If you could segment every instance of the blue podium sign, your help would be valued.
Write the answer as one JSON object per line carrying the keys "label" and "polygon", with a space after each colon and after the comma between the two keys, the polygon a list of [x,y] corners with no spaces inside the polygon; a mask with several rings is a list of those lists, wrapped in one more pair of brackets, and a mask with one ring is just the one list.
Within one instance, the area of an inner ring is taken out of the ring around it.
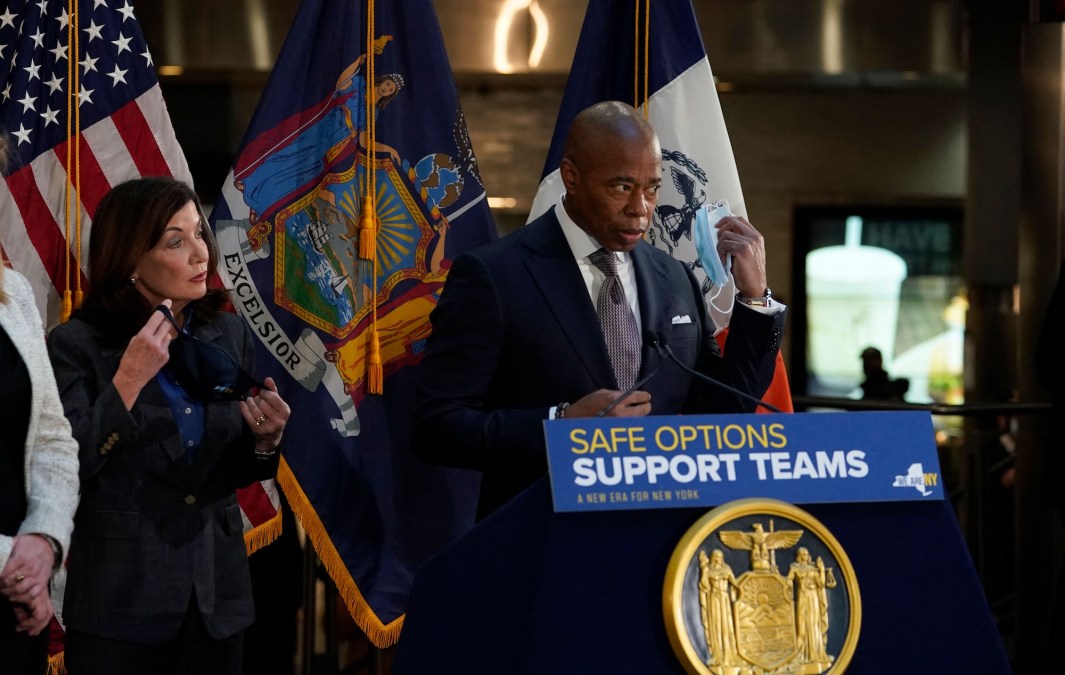
{"label": "blue podium sign", "polygon": [[555,512],[571,511],[709,507],[745,497],[773,498],[794,504],[926,500],[941,500],[944,496],[931,416],[927,411],[658,416],[619,418],[581,418],[544,421],[550,476]]}

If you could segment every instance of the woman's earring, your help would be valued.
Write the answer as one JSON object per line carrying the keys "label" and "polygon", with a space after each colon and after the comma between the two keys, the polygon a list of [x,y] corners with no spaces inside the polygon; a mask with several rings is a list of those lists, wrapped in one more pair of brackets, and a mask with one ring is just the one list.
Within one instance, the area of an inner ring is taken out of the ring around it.
{"label": "woman's earring", "polygon": [[133,275],[131,275],[129,279],[130,285],[135,286],[137,282],[137,277]]}

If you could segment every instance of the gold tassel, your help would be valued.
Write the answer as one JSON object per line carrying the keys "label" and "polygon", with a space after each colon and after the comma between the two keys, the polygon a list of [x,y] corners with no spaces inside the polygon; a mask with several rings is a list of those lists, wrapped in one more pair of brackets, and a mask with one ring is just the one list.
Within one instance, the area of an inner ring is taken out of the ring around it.
{"label": "gold tassel", "polygon": [[83,298],[83,292],[80,288],[75,292],[74,299],[73,308],[76,309],[80,308],[82,306]]}
{"label": "gold tassel", "polygon": [[68,289],[64,291],[63,295],[60,318],[60,322],[64,323],[69,319],[72,312],[72,292]]}
{"label": "gold tassel", "polygon": [[376,226],[374,210],[372,207],[364,207],[361,217],[359,240],[359,252],[360,258],[367,260],[374,260],[376,252]]}
{"label": "gold tassel", "polygon": [[381,394],[383,391],[383,368],[380,350],[378,333],[376,328],[372,328],[370,338],[370,349],[368,367],[368,393],[373,394]]}

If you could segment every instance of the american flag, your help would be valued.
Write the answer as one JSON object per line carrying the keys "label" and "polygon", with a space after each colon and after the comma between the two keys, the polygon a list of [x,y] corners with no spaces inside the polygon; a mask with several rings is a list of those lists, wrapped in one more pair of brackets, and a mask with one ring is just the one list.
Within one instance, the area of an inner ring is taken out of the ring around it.
{"label": "american flag", "polygon": [[[103,195],[114,185],[127,179],[148,175],[171,175],[191,183],[191,174],[173,130],[150,55],[129,0],[79,0],[76,4],[67,0],[8,0],[0,16],[0,125],[8,137],[9,157],[0,188],[0,245],[13,267],[23,273],[34,287],[37,303],[48,328],[59,322],[62,291],[76,288],[81,271],[75,243],[78,234],[86,254],[92,214]],[[77,203],[66,204],[67,161],[72,164],[71,183],[80,175],[80,229],[76,227]],[[78,148],[67,147],[74,116],[80,118],[81,139]],[[71,56],[72,42],[77,55]]]}

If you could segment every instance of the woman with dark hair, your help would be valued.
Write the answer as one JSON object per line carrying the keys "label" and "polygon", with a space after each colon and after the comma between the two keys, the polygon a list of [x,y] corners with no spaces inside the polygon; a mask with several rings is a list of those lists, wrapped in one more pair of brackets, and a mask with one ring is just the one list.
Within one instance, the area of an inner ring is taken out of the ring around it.
{"label": "woman with dark hair", "polygon": [[51,333],[48,344],[64,408],[80,447],[81,501],[75,519],[64,604],[66,665],[72,675],[140,673],[240,673],[243,631],[254,620],[252,593],[236,488],[276,475],[278,446],[290,412],[272,379],[253,389],[253,336],[243,319],[223,310],[227,293],[206,286],[217,270],[218,254],[195,193],[184,183],[168,178],[143,178],[115,186],[98,205],[90,238],[89,285],[83,307]]}
{"label": "woman with dark hair", "polygon": [[[0,436],[0,665],[3,672],[15,675],[44,675],[48,664],[48,626],[53,613],[49,592],[50,578],[60,569],[70,540],[74,511],[78,502],[78,465],[77,446],[64,416],[45,347],[44,328],[29,282],[21,275],[0,263],[0,367],[4,374],[0,381],[0,417],[3,421],[3,432]],[[0,169],[7,143],[0,130]]]}

